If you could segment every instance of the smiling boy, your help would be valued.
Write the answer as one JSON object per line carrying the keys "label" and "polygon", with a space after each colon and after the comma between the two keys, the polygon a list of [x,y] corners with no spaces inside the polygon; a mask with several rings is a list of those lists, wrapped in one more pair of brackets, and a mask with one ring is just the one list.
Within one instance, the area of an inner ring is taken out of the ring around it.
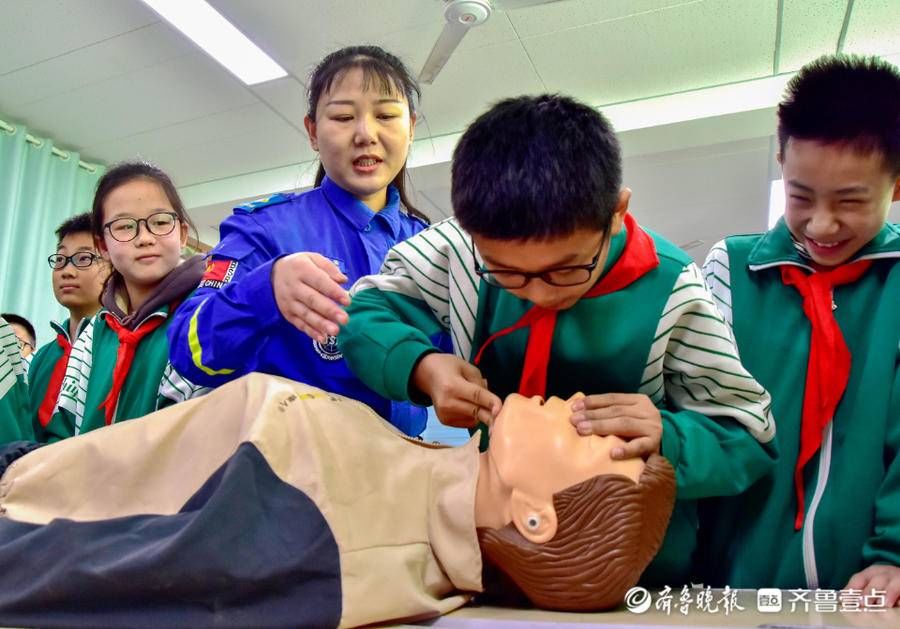
{"label": "smiling boy", "polygon": [[[461,427],[490,422],[508,393],[568,398],[578,391],[590,394],[572,405],[571,420],[581,434],[620,435],[627,443],[610,453],[616,460],[661,452],[675,468],[679,500],[665,548],[657,559],[654,579],[682,582],[693,546],[696,519],[690,499],[741,492],[771,466],[773,429],[767,392],[743,369],[727,327],[691,259],[666,240],[644,230],[627,211],[632,192],[622,186],[619,142],[606,119],[592,108],[560,95],[508,99],[497,104],[468,127],[455,151],[452,170],[452,198],[455,215],[390,250],[381,275],[362,278],[353,288],[348,322],[337,339],[350,366],[366,384],[387,397],[432,403],[441,422]],[[454,353],[441,353],[428,338],[441,331],[450,332]]]}
{"label": "smiling boy", "polygon": [[711,584],[745,587],[884,589],[889,606],[900,598],[900,458],[900,227],[886,222],[892,201],[900,200],[900,71],[880,58],[822,57],[803,68],[788,86],[786,98],[778,107],[780,154],[787,202],[783,220],[765,234],[731,237],[713,248],[704,267],[705,277],[726,319],[731,321],[742,360],[756,379],[772,393],[781,457],[775,468],[744,495],[711,503],[703,527],[702,577]]}

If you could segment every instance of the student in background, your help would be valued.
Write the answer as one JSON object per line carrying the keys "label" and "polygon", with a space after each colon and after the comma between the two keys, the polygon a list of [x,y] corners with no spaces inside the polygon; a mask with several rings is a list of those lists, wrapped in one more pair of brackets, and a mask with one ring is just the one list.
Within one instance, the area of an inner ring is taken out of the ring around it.
{"label": "student in background", "polygon": [[45,428],[48,442],[89,431],[116,422],[143,416],[157,409],[198,394],[199,390],[176,374],[169,364],[166,330],[171,312],[199,283],[205,266],[200,255],[184,261],[181,256],[191,224],[171,179],[161,170],[144,162],[128,162],[113,167],[99,180],[92,208],[92,232],[99,251],[111,263],[111,272],[102,292],[101,309],[79,336],[72,349],[56,411]]}
{"label": "student in background", "polygon": [[[696,537],[696,498],[740,493],[772,466],[774,425],[768,412],[769,394],[743,369],[728,330],[691,259],[671,243],[643,229],[628,212],[631,191],[622,186],[620,145],[610,125],[595,109],[563,96],[546,95],[503,100],[468,126],[454,152],[452,171],[453,216],[390,250],[382,274],[363,278],[353,288],[348,320],[338,339],[350,365],[362,380],[384,396],[432,403],[444,424],[472,427],[491,422],[508,393],[568,398],[579,391],[589,395],[573,403],[571,420],[581,434],[619,435],[628,442],[610,453],[615,460],[660,453],[675,467],[678,501],[665,545],[645,576],[646,583],[686,584]],[[429,339],[444,329],[453,337],[453,353],[443,353]]]}
{"label": "student in background", "polygon": [[791,81],[778,111],[779,155],[787,200],[784,217],[767,233],[731,237],[713,247],[704,267],[705,278],[733,331],[744,364],[772,394],[781,457],[776,467],[743,495],[711,503],[703,520],[699,577],[713,586],[885,590],[888,606],[900,600],[900,270],[900,227],[886,222],[892,201],[900,200],[900,70],[879,58],[823,57],[802,68]]}
{"label": "student in background", "polygon": [[26,367],[20,353],[17,338],[10,324],[0,314],[0,444],[16,441],[31,441],[34,437],[28,411],[28,388],[26,376]]}
{"label": "student in background", "polygon": [[350,372],[335,341],[338,325],[347,322],[342,307],[350,303],[346,288],[359,277],[378,271],[389,248],[427,226],[408,199],[405,192],[406,162],[414,131],[418,85],[400,59],[375,46],[354,46],[336,51],[323,59],[310,77],[306,126],[313,149],[319,153],[321,163],[314,190],[299,194],[277,194],[240,207],[220,227],[221,240],[212,252],[199,290],[177,310],[170,330],[171,360],[178,372],[205,386],[216,386],[252,371],[280,375],[360,400],[408,434],[419,435],[426,424],[426,409],[403,403],[393,403],[370,390]]}
{"label": "student in background", "polygon": [[52,285],[55,298],[70,314],[62,323],[50,322],[57,339],[42,346],[35,354],[28,372],[32,416],[35,434],[40,442],[46,438],[43,432],[53,413],[59,396],[72,345],[100,307],[100,295],[110,267],[97,252],[91,227],[91,214],[86,212],[68,219],[60,225],[56,232],[58,243],[55,253],[49,256],[47,260],[52,272]]}
{"label": "student in background", "polygon": [[26,370],[36,346],[36,332],[34,326],[25,317],[12,313],[2,313],[0,316],[4,318],[11,327],[16,337],[20,354],[26,365]]}

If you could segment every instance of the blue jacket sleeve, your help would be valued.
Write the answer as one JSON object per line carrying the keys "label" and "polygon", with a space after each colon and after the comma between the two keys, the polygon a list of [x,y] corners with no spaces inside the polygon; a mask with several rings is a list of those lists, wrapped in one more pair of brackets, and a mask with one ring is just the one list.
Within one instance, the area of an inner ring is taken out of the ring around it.
{"label": "blue jacket sleeve", "polygon": [[207,270],[197,290],[178,308],[168,329],[170,361],[180,374],[196,384],[215,387],[255,370],[257,349],[261,338],[281,320],[272,287],[271,276],[273,264],[280,256],[273,256],[249,234],[230,228],[210,255]]}

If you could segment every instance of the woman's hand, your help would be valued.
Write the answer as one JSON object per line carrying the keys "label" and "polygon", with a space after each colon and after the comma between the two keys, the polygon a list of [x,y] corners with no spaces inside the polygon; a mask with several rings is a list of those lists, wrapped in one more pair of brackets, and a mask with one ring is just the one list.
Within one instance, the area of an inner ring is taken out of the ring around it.
{"label": "woman's hand", "polygon": [[349,280],[334,263],[318,253],[300,252],[280,258],[273,266],[272,277],[273,290],[279,310],[284,318],[300,330],[317,341],[324,343],[328,336],[337,336],[340,326],[347,323],[348,316],[342,307],[350,304],[349,294],[341,285]]}

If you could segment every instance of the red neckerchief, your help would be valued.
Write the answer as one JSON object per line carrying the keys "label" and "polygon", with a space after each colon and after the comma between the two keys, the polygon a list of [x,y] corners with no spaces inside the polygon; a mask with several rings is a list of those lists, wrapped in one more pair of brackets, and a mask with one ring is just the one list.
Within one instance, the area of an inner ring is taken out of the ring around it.
{"label": "red neckerchief", "polygon": [[797,502],[795,530],[800,530],[803,524],[805,503],[803,477],[803,469],[821,446],[824,430],[832,418],[848,383],[851,363],[851,356],[833,313],[833,287],[855,281],[872,265],[870,260],[862,260],[827,271],[808,274],[800,268],[792,265],[780,266],[783,284],[794,286],[803,298],[803,310],[811,325],[811,336],[802,412],[799,454],[795,465],[794,480]]}
{"label": "red neckerchief", "polygon": [[[530,327],[523,368],[518,391],[522,395],[528,397],[536,395],[545,396],[548,364],[553,335],[559,311],[533,306],[514,324],[491,335],[481,347],[473,362],[478,365],[486,348],[496,339],[524,327]],[[624,222],[627,233],[624,250],[609,272],[584,295],[581,299],[596,297],[621,290],[658,266],[659,261],[652,238],[640,227],[630,214],[626,214]]]}
{"label": "red neckerchief", "polygon": [[127,330],[112,313],[107,312],[103,314],[107,324],[117,334],[119,342],[113,374],[113,383],[108,395],[98,408],[105,408],[105,424],[110,425],[113,421],[115,411],[120,393],[130,369],[138,345],[141,339],[164,323],[165,317],[155,316],[146,320],[134,330]]}
{"label": "red neckerchief", "polygon": [[57,334],[56,342],[63,351],[63,355],[58,359],[52,371],[47,390],[38,411],[38,419],[41,426],[46,427],[49,423],[52,417],[53,411],[56,406],[61,389],[65,374],[66,368],[72,347],[66,335],[62,334]]}

